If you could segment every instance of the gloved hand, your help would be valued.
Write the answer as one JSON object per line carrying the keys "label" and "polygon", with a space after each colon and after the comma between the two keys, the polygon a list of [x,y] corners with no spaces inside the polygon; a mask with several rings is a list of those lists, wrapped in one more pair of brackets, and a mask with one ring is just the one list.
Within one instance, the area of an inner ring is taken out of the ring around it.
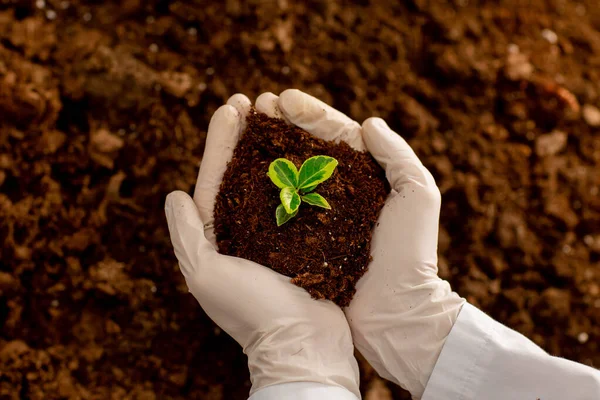
{"label": "gloved hand", "polygon": [[373,259],[366,274],[358,281],[355,297],[345,311],[356,347],[381,376],[394,382],[411,392],[414,398],[420,398],[447,337],[465,300],[451,291],[449,284],[437,276],[437,251],[440,202],[440,193],[430,172],[424,167],[408,144],[380,118],[368,118],[362,126],[320,101],[297,90],[285,90],[277,101],[284,118],[322,139],[335,141],[344,140],[357,150],[367,149],[384,169],[393,190],[382,210],[373,233],[371,252]]}
{"label": "gloved hand", "polygon": [[[213,228],[213,208],[222,178],[244,126],[245,117],[250,107],[250,102],[244,95],[235,95],[213,115],[209,127],[205,150],[193,201],[185,192],[175,191],[167,197],[165,208],[171,238],[180,267],[189,289],[210,318],[239,343],[247,355],[252,384],[251,394],[268,386],[291,382],[314,382],[345,388],[360,399],[358,369],[350,331],[343,312],[332,301],[314,301],[305,290],[290,283],[290,279],[254,262],[217,253]],[[278,112],[270,93],[258,98],[255,108],[274,117]],[[342,394],[339,398],[353,397],[349,392]]]}

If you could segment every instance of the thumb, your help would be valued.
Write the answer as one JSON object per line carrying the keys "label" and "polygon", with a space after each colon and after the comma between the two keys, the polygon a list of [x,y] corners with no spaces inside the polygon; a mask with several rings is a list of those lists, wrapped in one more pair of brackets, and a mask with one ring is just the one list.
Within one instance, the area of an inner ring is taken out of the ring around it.
{"label": "thumb", "polygon": [[167,196],[165,204],[165,211],[172,244],[182,272],[186,278],[197,270],[199,266],[199,256],[208,252],[215,251],[204,235],[204,225],[200,217],[199,212],[192,198],[183,191],[174,191]]}
{"label": "thumb", "polygon": [[384,120],[380,118],[373,117],[364,121],[363,126],[363,136],[367,149],[381,166],[385,169],[388,180],[393,189],[400,192],[403,186],[408,183],[413,183],[426,188],[437,188],[434,179],[431,174],[423,165],[415,153],[406,141],[399,135],[395,132],[391,130]]}

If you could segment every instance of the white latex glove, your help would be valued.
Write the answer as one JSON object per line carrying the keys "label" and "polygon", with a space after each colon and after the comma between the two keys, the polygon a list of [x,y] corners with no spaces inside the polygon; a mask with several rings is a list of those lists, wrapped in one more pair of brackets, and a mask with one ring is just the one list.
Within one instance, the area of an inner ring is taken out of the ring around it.
{"label": "white latex glove", "polygon": [[[250,101],[244,96],[238,94],[229,99],[228,103],[217,110],[211,119],[202,163],[193,200],[182,191],[172,192],[167,198],[165,209],[174,250],[188,287],[209,317],[240,344],[247,355],[252,384],[251,394],[268,386],[292,382],[313,382],[345,388],[360,399],[358,367],[354,355],[351,334],[343,312],[331,301],[315,300],[303,289],[291,284],[290,279],[256,263],[242,259],[219,254],[216,250],[213,228],[213,208],[222,178],[244,126],[245,117],[250,107]],[[263,94],[256,102],[257,109],[275,117],[278,112],[270,94]]]}
{"label": "white latex glove", "polygon": [[414,398],[421,397],[446,339],[465,300],[451,291],[449,284],[437,276],[437,251],[440,202],[440,193],[430,172],[424,167],[408,144],[380,118],[368,118],[362,126],[324,103],[297,90],[287,90],[280,95],[278,104],[285,118],[316,136],[326,140],[344,140],[357,150],[367,149],[384,169],[393,189],[382,210],[373,233],[371,252],[373,259],[366,274],[357,283],[355,297],[345,311],[351,328],[355,345],[380,375],[410,391]]}

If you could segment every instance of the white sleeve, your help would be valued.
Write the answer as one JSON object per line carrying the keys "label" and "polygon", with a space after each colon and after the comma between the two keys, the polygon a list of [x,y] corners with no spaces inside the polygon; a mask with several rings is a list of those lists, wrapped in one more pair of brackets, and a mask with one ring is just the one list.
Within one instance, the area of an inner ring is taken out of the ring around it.
{"label": "white sleeve", "polygon": [[345,388],[337,386],[331,386],[323,384],[311,382],[289,382],[291,383],[279,384],[270,386],[260,389],[247,400],[337,400],[358,400],[356,396]]}
{"label": "white sleeve", "polygon": [[600,399],[600,371],[565,359],[551,356],[524,336],[502,325],[471,305],[465,303],[456,322],[449,335],[426,387],[422,400],[473,400],[477,399],[498,400],[513,399],[540,400],[583,400]]}

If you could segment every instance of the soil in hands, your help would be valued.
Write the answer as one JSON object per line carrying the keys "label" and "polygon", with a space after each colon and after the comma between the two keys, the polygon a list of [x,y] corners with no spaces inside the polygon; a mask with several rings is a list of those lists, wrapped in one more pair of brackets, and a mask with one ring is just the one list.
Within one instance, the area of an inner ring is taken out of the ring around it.
{"label": "soil in hands", "polygon": [[[356,151],[345,143],[333,143],[316,138],[298,127],[290,126],[283,121],[252,110],[248,118],[248,124],[225,174],[215,205],[215,230],[220,253],[247,259],[268,267],[291,278],[292,283],[304,288],[316,299],[329,299],[341,306],[348,306],[354,294],[356,283],[366,271],[370,260],[370,248],[371,232],[389,191],[384,172],[369,153]],[[274,211],[280,203],[279,190],[267,177],[268,167],[273,160],[283,157],[291,161],[299,168],[304,160],[316,155],[326,155],[336,158],[339,164],[332,177],[319,185],[315,191],[325,197],[333,209],[328,210],[303,203],[297,216],[278,228]]]}

